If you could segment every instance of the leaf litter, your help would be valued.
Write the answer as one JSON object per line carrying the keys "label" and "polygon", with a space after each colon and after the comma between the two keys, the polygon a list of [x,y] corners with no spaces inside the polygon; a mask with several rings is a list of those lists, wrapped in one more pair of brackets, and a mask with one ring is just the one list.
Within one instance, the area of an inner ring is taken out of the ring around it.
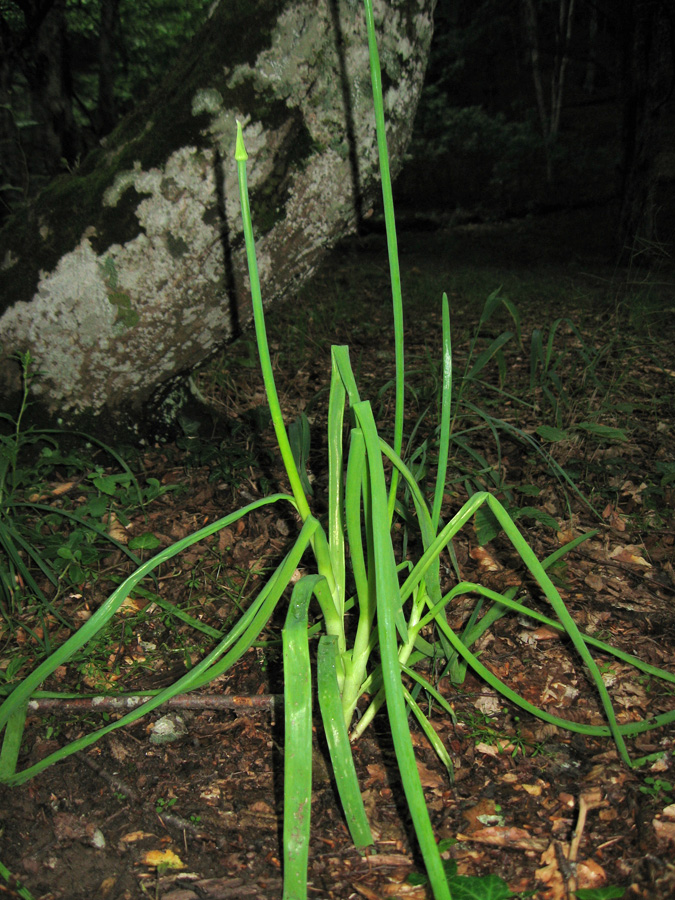
{"label": "leaf litter", "polygon": [[[159,897],[168,900],[280,896],[283,723],[273,699],[283,693],[278,636],[273,619],[259,644],[207,690],[233,699],[231,708],[183,708],[174,738],[157,744],[151,738],[165,708],[12,790],[0,788],[0,859],[35,897]],[[565,733],[511,707],[469,673],[460,687],[442,679],[437,686],[454,711],[454,721],[439,708],[427,710],[455,765],[454,784],[421,733],[413,733],[418,766],[436,835],[443,844],[454,897],[497,898],[519,894],[561,900],[577,889],[609,898],[617,885],[627,898],[664,899],[675,893],[675,746],[672,726],[635,738],[633,753],[654,758],[639,771],[625,770],[609,741]],[[471,444],[498,472],[501,498],[515,485],[526,485],[525,501],[556,519],[557,531],[530,518],[519,521],[540,558],[591,527],[599,530],[557,570],[558,588],[582,631],[601,636],[653,665],[672,670],[675,659],[673,473],[675,406],[664,342],[649,341],[650,354],[634,354],[601,424],[626,429],[621,404],[631,404],[629,443],[574,427],[574,415],[566,413],[565,439],[553,445],[559,463],[574,471],[592,497],[598,516],[576,498],[566,502],[537,457],[506,435],[498,452],[484,431]],[[53,674],[51,688],[142,690],[169,684],[207,651],[210,628],[221,632],[246,606],[266,570],[278,561],[298,523],[261,510],[184,554],[143,591],[134,592],[97,653]],[[162,483],[188,487],[162,496],[128,522],[109,517],[121,541],[152,534],[164,547],[285,479],[273,457],[273,437],[259,409],[264,402],[256,369],[231,366],[199,377],[227,429],[213,438],[233,464],[226,480],[223,459],[200,466],[196,441],[156,448],[145,453],[144,470]],[[320,899],[429,897],[415,853],[386,727],[376,721],[353,748],[364,801],[377,843],[363,856],[354,849],[340,813],[320,742],[314,746],[310,891]],[[361,268],[379,271],[386,296],[383,241],[376,235],[345,244],[305,297],[270,315],[283,410],[289,421],[303,409],[320,437],[329,343],[349,343],[359,360],[359,377],[381,400],[381,416],[388,414],[387,316],[375,292],[350,318],[336,314],[337,292],[347,290]],[[590,685],[557,632],[511,615],[496,622],[475,646],[483,662],[531,702],[586,724],[604,723]],[[613,659],[601,670],[622,722],[633,722],[672,709],[673,692]],[[465,530],[455,547],[463,578],[503,589],[524,580],[506,543]],[[404,235],[401,241],[409,282],[443,264],[450,274],[449,231],[430,236]],[[79,734],[78,717],[51,709],[28,718],[32,762]],[[430,398],[425,335],[439,329],[434,306],[414,309],[429,327],[411,329],[406,349],[422,369],[408,413],[410,429]],[[86,616],[105,598],[111,577],[124,578],[124,559],[115,550],[97,575],[63,600],[73,620]],[[598,323],[607,321],[607,307],[598,295],[565,309],[589,344],[597,344]],[[453,327],[459,372],[474,323],[461,281],[457,284]],[[59,622],[28,623],[3,649],[0,667],[6,669],[16,645],[29,663],[38,626],[60,641]],[[539,394],[530,414],[500,396],[500,417],[532,433],[547,413]],[[542,325],[542,297],[518,299],[524,334]],[[444,514],[465,501],[467,474],[447,488]],[[452,628],[460,628],[472,611],[467,597],[448,610]],[[509,372],[510,379],[527,383],[529,361],[522,351]],[[77,486],[67,481],[41,490],[52,504]],[[307,305],[305,332],[294,331],[298,301]],[[324,478],[314,447],[308,463],[313,479]],[[262,707],[247,706],[244,698],[273,698]],[[470,238],[453,233],[452,239],[470,251]],[[304,355],[288,355],[289,335]],[[497,257],[493,277],[504,276]]]}

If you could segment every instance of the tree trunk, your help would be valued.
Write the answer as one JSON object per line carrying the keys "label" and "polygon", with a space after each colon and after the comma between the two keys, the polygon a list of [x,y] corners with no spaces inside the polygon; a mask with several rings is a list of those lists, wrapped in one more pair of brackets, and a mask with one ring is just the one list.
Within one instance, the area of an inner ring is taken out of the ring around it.
{"label": "tree trunk", "polygon": [[99,39],[98,46],[99,59],[98,84],[98,100],[95,118],[97,135],[106,135],[113,129],[118,119],[114,91],[114,75],[115,65],[114,38],[117,25],[119,0],[101,0],[100,5]]}
{"label": "tree trunk", "polygon": [[588,49],[585,76],[583,87],[584,92],[590,97],[594,95],[595,91],[598,59],[598,44],[599,14],[597,5],[593,2],[589,8],[588,37]]}
{"label": "tree trunk", "polygon": [[[270,303],[291,292],[314,271],[323,254],[339,238],[355,228],[377,192],[377,158],[365,26],[361,4],[346,0],[222,0],[163,85],[93,152],[73,175],[57,177],[27,210],[13,217],[0,233],[0,392],[7,398],[19,391],[18,374],[11,355],[29,349],[41,374],[33,388],[42,413],[80,427],[138,427],[159,387],[187,372],[226,341],[250,315],[234,158],[236,119],[242,120],[249,159],[249,183],[264,297]],[[375,0],[393,172],[398,169],[410,134],[431,40],[433,0]]]}
{"label": "tree trunk", "polygon": [[547,179],[550,184],[553,180],[552,146],[556,139],[559,131],[566,70],[569,59],[569,48],[571,39],[575,0],[559,0],[558,23],[556,32],[555,53],[551,68],[550,84],[550,109],[547,108],[544,96],[542,68],[539,41],[539,24],[535,0],[523,0],[523,16],[525,41],[530,58],[536,101],[544,143]]}
{"label": "tree trunk", "polygon": [[41,140],[43,147],[45,171],[52,172],[59,169],[62,159],[72,165],[77,158],[81,148],[78,129],[74,120],[71,77],[68,62],[68,51],[65,22],[66,0],[54,0],[40,25],[35,39],[33,79],[30,83],[31,98],[35,105],[34,116],[41,124]]}
{"label": "tree trunk", "polygon": [[674,69],[671,12],[665,0],[623,0],[621,7],[622,58],[621,62],[623,107],[622,130],[622,159],[620,171],[620,208],[616,238],[619,258],[625,261],[641,257],[651,259],[657,238],[656,225],[657,158],[661,149],[659,145],[659,127],[662,111],[672,91]]}

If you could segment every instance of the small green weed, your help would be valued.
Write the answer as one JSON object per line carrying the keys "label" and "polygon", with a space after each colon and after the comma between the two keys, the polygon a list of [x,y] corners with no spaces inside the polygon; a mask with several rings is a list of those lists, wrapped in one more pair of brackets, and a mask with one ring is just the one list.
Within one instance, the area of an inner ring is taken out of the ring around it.
{"label": "small green weed", "polygon": [[234,423],[227,438],[216,440],[198,433],[183,435],[177,438],[176,445],[182,452],[181,460],[187,468],[205,467],[209,469],[209,482],[219,481],[226,483],[234,490],[247,480],[251,467],[259,468],[261,463],[270,455],[260,444],[259,436],[269,423],[269,415],[256,409],[249,412],[244,419]]}
{"label": "small green weed", "polygon": [[[462,876],[457,874],[457,863],[453,858],[442,860],[443,869],[452,900],[519,900],[534,896],[535,891],[513,893],[505,881],[494,873],[484,876]],[[429,883],[429,879],[426,874],[418,873],[411,873],[407,878],[408,883],[414,885],[425,885]],[[441,841],[438,846],[439,852],[444,853],[453,845],[458,842],[453,839]]]}
{"label": "small green weed", "polygon": [[644,778],[644,784],[640,786],[639,791],[653,797],[658,797],[662,795],[670,795],[675,789],[672,783],[666,780],[649,776]]}
{"label": "small green weed", "polygon": [[160,814],[168,812],[177,802],[178,798],[174,797],[170,798],[164,798],[160,797],[155,800],[155,808],[157,813]]}
{"label": "small green weed", "polygon": [[[545,754],[545,743],[533,743],[525,738],[521,730],[518,716],[513,716],[513,727],[499,727],[499,722],[496,716],[490,716],[477,711],[458,714],[458,718],[468,729],[467,736],[477,743],[481,742],[495,747],[500,753],[504,753],[514,757],[519,754],[533,758]],[[508,713],[509,709],[505,709],[501,712]]]}
{"label": "small green weed", "polygon": [[[18,355],[23,387],[20,406],[15,417],[0,412],[0,481],[0,610],[9,635],[21,628],[29,633],[34,660],[52,651],[50,632],[55,628],[74,629],[61,607],[61,597],[97,580],[102,562],[113,547],[125,554],[135,565],[141,561],[134,551],[154,550],[160,542],[150,532],[120,542],[112,526],[123,529],[129,523],[128,512],[142,509],[168,491],[177,490],[177,485],[162,486],[156,478],[147,477],[142,486],[120,454],[91,436],[68,433],[59,429],[23,428],[31,387],[39,374],[29,353]],[[5,666],[0,665],[0,680],[5,682],[5,692],[19,674],[23,658],[18,656]],[[103,451],[120,469],[112,472],[97,460]]]}
{"label": "small green weed", "polygon": [[617,886],[604,886],[606,887],[583,889],[577,889],[574,895],[577,900],[619,900],[625,896],[625,889]]}

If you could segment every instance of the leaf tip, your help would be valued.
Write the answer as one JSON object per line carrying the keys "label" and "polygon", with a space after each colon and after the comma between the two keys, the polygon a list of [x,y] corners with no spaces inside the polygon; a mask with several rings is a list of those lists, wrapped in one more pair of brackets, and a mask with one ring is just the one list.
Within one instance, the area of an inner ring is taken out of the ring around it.
{"label": "leaf tip", "polygon": [[238,162],[244,162],[249,158],[244,144],[242,126],[241,121],[237,120],[237,131],[235,153],[235,160]]}

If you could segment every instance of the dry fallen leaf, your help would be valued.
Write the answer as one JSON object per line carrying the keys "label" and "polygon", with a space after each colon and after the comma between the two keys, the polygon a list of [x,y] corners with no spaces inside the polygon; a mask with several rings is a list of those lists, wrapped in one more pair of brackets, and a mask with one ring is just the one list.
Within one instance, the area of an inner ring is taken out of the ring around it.
{"label": "dry fallen leaf", "polygon": [[542,786],[539,784],[530,784],[524,783],[519,786],[525,791],[525,792],[532,796],[541,796],[542,792]]}
{"label": "dry fallen leaf", "polygon": [[120,612],[123,614],[136,615],[141,610],[145,608],[149,603],[148,599],[137,597],[127,596],[122,603],[120,607]]}
{"label": "dry fallen leaf", "polygon": [[561,636],[561,632],[555,629],[545,625],[543,625],[530,632],[530,636],[536,641],[560,640]]}
{"label": "dry fallen leaf", "polygon": [[651,565],[641,554],[641,548],[635,545],[618,545],[611,550],[609,554],[610,558],[620,562],[643,566],[651,569]]}
{"label": "dry fallen leaf", "polygon": [[624,482],[621,488],[622,495],[629,496],[638,504],[642,504],[642,494],[648,487],[647,483],[643,482],[638,486],[629,480]]}
{"label": "dry fallen leaf", "polygon": [[576,869],[577,883],[577,887],[583,889],[596,889],[605,886],[608,880],[604,869],[594,860],[588,859],[578,863]]}
{"label": "dry fallen leaf", "polygon": [[503,567],[489,552],[486,548],[477,546],[472,548],[469,555],[472,559],[476,560],[480,568],[481,569],[486,572],[494,572],[501,571]]}
{"label": "dry fallen leaf", "polygon": [[444,779],[436,772],[429,769],[424,763],[417,761],[417,767],[422,786],[426,788],[435,788],[442,787],[445,783]]}
{"label": "dry fallen leaf", "polygon": [[129,535],[127,529],[119,520],[114,512],[111,512],[108,516],[104,516],[103,520],[107,525],[107,530],[110,537],[123,544],[127,544],[129,540]]}
{"label": "dry fallen leaf", "polygon": [[180,869],[185,868],[185,865],[179,857],[172,850],[168,849],[166,850],[150,850],[142,857],[141,862],[147,866],[156,867],[165,867],[169,869]]}
{"label": "dry fallen leaf", "polygon": [[568,526],[561,530],[557,532],[557,537],[558,541],[561,546],[566,544],[572,541],[575,536],[574,531],[572,527],[568,525]]}
{"label": "dry fallen leaf", "polygon": [[80,483],[77,481],[66,482],[56,483],[47,490],[40,493],[34,493],[29,496],[29,502],[34,503],[47,499],[60,496],[67,492]]}
{"label": "dry fallen leaf", "polygon": [[625,521],[625,516],[622,516],[612,504],[608,504],[603,511],[602,516],[607,519],[610,526],[615,529],[622,532],[625,531],[626,526]]}
{"label": "dry fallen leaf", "polygon": [[367,766],[367,770],[371,778],[376,781],[385,782],[386,778],[386,772],[384,768],[381,764],[370,764]]}
{"label": "dry fallen leaf", "polygon": [[403,900],[404,897],[407,900],[427,900],[429,895],[425,887],[403,883],[392,883],[382,887],[381,890],[384,897],[390,897],[394,900]]}
{"label": "dry fallen leaf", "polygon": [[601,577],[597,575],[593,574],[588,574],[584,579],[585,584],[586,584],[596,592],[602,591],[606,585],[605,580]]}
{"label": "dry fallen leaf", "polygon": [[153,833],[137,830],[139,831],[130,832],[124,835],[120,838],[121,842],[126,843],[131,843],[149,838],[153,838],[157,836]]}
{"label": "dry fallen leaf", "polygon": [[675,844],[675,822],[669,821],[662,821],[655,818],[652,823],[656,836],[658,842]]}
{"label": "dry fallen leaf", "polygon": [[482,693],[479,697],[473,704],[475,708],[485,715],[488,716],[494,715],[500,713],[503,705],[499,696],[495,693]]}
{"label": "dry fallen leaf", "polygon": [[121,740],[113,736],[108,738],[107,744],[109,751],[114,759],[118,762],[124,762],[132,751],[124,745]]}
{"label": "dry fallen leaf", "polygon": [[567,891],[565,882],[559,868],[555,846],[552,842],[541,855],[542,867],[536,870],[535,876],[538,881],[547,886],[545,890],[541,893],[542,900],[566,900],[567,896]]}
{"label": "dry fallen leaf", "polygon": [[495,801],[487,798],[483,798],[472,807],[465,809],[462,814],[464,819],[468,821],[467,831],[472,833],[477,830],[482,830],[482,825],[481,818],[483,819],[487,816],[493,816],[497,813]]}
{"label": "dry fallen leaf", "polygon": [[497,758],[506,754],[510,754],[514,752],[515,746],[506,739],[496,739],[493,744],[488,744],[484,742],[477,743],[475,747],[475,751],[494,758]]}
{"label": "dry fallen leaf", "polygon": [[382,895],[376,892],[370,888],[362,884],[356,883],[355,882],[354,887],[358,893],[367,898],[367,900],[382,900]]}
{"label": "dry fallen leaf", "polygon": [[110,895],[117,882],[117,878],[113,876],[106,878],[100,884],[97,892],[99,897],[104,898]]}
{"label": "dry fallen leaf", "polygon": [[546,846],[546,841],[539,838],[532,837],[529,832],[521,828],[509,826],[491,826],[466,834],[458,833],[456,836],[459,841],[470,841],[497,846],[507,847],[542,852]]}

